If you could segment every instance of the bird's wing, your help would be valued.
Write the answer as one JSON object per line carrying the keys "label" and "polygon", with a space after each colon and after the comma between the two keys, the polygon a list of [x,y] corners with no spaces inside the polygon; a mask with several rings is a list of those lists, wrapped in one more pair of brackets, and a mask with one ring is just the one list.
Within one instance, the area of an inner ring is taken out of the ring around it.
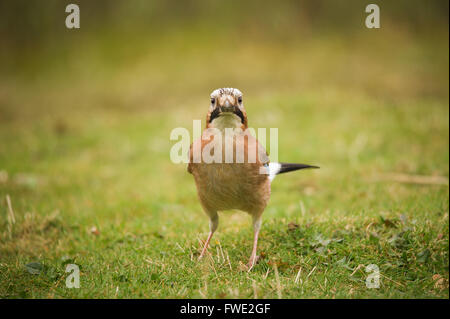
{"label": "bird's wing", "polygon": [[192,170],[194,169],[194,145],[198,147],[199,147],[200,152],[202,152],[204,147],[209,143],[210,143],[213,138],[214,140],[214,136],[210,136],[209,139],[203,139],[203,134],[202,137],[196,140],[190,145],[189,154],[189,161],[187,169],[188,172],[192,174]]}
{"label": "bird's wing", "polygon": [[[265,165],[266,167],[269,163],[269,158],[266,150],[258,141],[254,136],[249,134],[242,137],[241,139],[236,137],[233,151],[234,155],[234,161],[236,161],[236,152],[241,149],[244,150],[244,162],[248,162],[249,158],[249,152],[256,152],[255,156],[256,164],[261,166]],[[204,147],[214,139],[214,136],[209,136],[209,139],[204,139],[200,138],[195,141],[190,145],[189,154],[189,161],[187,171],[192,174],[192,172],[194,165],[194,160],[193,153],[195,144],[202,152]]]}
{"label": "bird's wing", "polygon": [[246,157],[247,159],[248,152],[251,151],[255,150],[256,152],[256,162],[261,165],[269,164],[269,157],[267,152],[265,148],[259,142],[254,136],[249,134],[245,140],[244,138],[244,148]]}

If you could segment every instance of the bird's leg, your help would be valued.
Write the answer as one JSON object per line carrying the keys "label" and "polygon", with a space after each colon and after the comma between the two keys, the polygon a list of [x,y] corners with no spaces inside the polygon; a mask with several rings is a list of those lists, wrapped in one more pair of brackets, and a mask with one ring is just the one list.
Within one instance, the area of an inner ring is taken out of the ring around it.
{"label": "bird's leg", "polygon": [[218,215],[216,211],[212,216],[210,214],[210,221],[209,225],[210,227],[210,231],[208,236],[201,253],[199,257],[199,260],[203,257],[206,252],[207,249],[210,241],[214,233],[217,228],[218,224]]}
{"label": "bird's leg", "polygon": [[257,254],[256,256],[257,248],[258,237],[261,225],[261,216],[257,216],[259,217],[253,217],[254,238],[253,243],[253,247],[251,255],[249,261],[247,265],[249,271],[253,268],[256,263],[257,259]]}

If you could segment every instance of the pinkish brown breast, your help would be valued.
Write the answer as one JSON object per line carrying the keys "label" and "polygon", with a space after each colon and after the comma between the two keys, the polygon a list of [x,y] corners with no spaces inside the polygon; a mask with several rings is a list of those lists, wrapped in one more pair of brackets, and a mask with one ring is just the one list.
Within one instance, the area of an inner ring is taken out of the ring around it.
{"label": "pinkish brown breast", "polygon": [[[248,163],[248,158],[246,155],[244,163],[225,163],[225,151],[223,155],[222,163],[192,163],[192,155],[188,170],[193,174],[196,184],[200,201],[205,209],[211,211],[219,211],[233,209],[237,209],[245,211],[252,215],[256,215],[262,213],[270,197],[270,182],[267,174],[260,174],[260,168],[262,164],[258,155],[255,163]],[[248,146],[258,142],[252,136],[245,140],[244,150],[247,152]],[[202,141],[201,150],[209,143],[213,143],[216,141]],[[234,146],[237,143],[235,139]]]}

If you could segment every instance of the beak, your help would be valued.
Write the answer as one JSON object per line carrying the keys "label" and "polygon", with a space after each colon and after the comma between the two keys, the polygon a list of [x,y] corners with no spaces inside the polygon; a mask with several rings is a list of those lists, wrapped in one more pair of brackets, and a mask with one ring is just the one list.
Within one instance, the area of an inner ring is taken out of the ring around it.
{"label": "beak", "polygon": [[233,96],[229,95],[223,95],[218,99],[218,103],[217,105],[221,112],[235,112],[237,107],[236,103],[236,99]]}

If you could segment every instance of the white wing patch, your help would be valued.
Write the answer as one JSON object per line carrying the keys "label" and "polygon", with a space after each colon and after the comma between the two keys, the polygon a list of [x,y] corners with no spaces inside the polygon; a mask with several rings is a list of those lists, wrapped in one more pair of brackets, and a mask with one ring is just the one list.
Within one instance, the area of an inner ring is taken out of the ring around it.
{"label": "white wing patch", "polygon": [[271,163],[273,162],[269,163],[269,180],[272,182],[276,175],[280,170],[281,168],[281,164],[279,163]]}

